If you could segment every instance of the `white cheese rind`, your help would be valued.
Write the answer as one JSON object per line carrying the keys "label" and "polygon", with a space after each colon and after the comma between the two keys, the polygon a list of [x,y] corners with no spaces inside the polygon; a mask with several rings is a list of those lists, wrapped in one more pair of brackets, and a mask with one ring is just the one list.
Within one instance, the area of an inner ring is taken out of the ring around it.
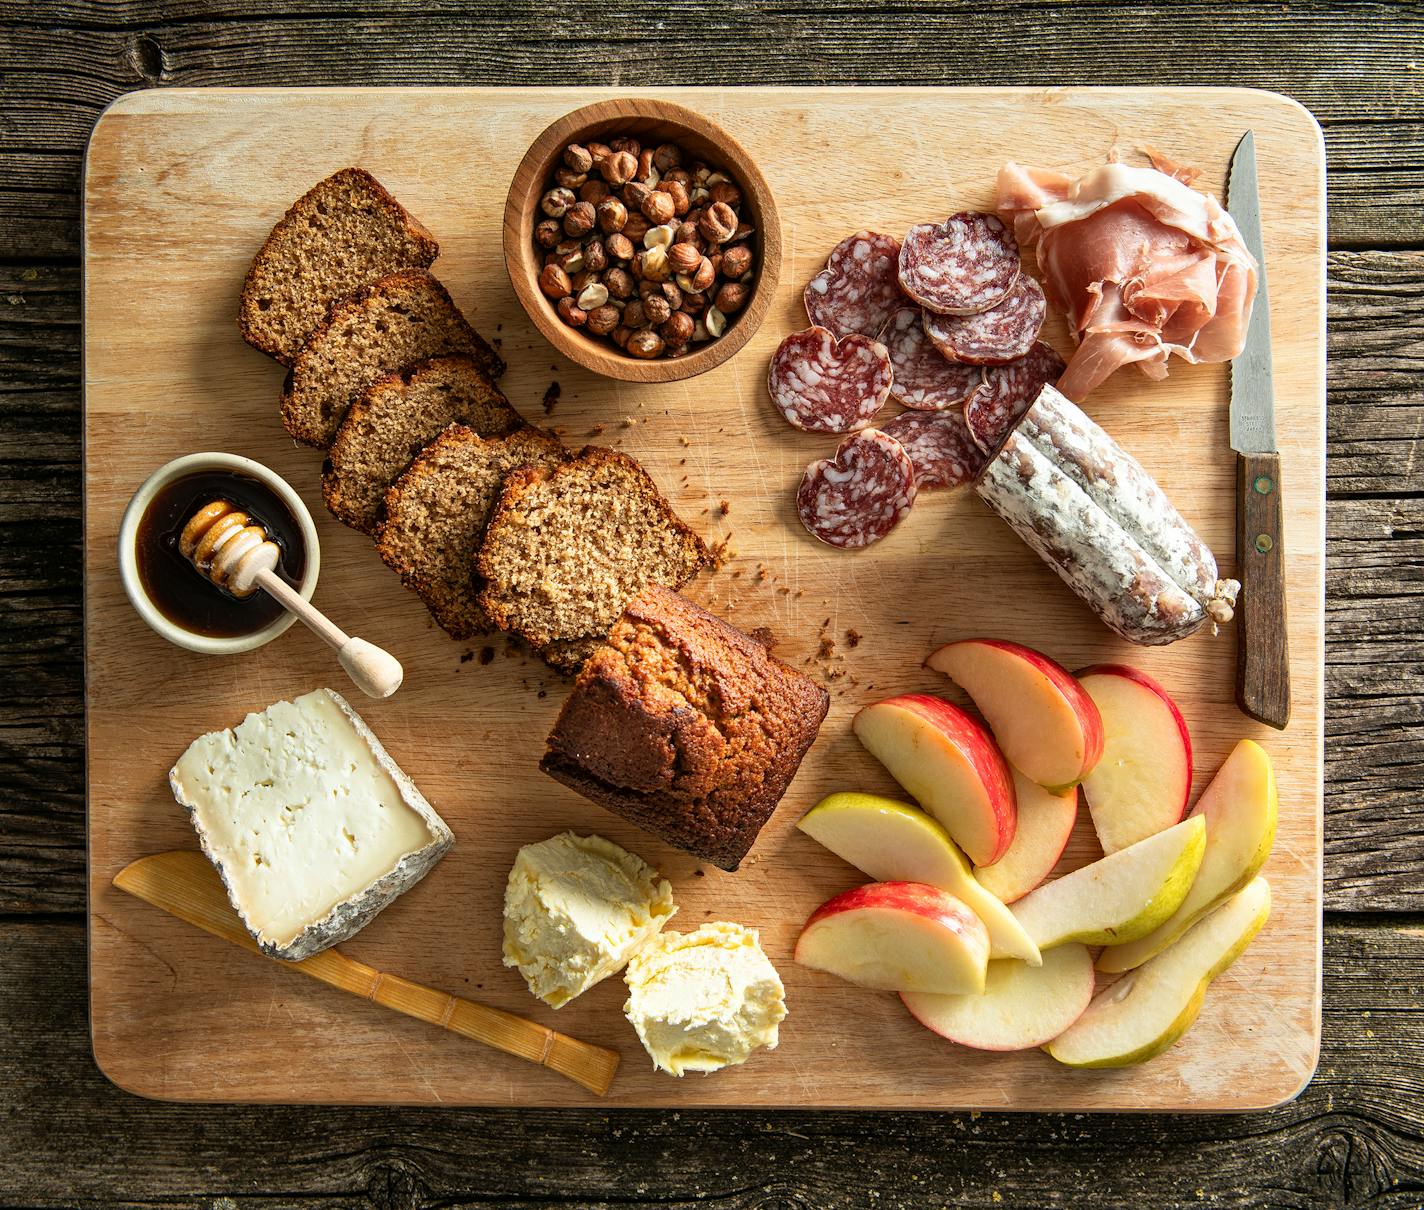
{"label": "white cheese rind", "polygon": [[186,808],[204,852],[218,870],[235,910],[264,953],[286,960],[304,959],[354,935],[396,898],[423,878],[453,844],[452,832],[355,711],[334,691],[324,689],[247,716],[237,728],[205,734],[194,741],[169,773],[174,798]]}

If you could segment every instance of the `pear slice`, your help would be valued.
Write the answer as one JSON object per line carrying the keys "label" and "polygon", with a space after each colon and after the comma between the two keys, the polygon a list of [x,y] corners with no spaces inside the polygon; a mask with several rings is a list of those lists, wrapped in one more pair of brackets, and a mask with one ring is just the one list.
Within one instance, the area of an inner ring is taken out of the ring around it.
{"label": "pear slice", "polygon": [[1095,1068],[1126,1066],[1144,1062],[1162,1053],[1183,1035],[1198,1017],[1209,983],[1243,952],[1269,917],[1271,896],[1267,882],[1259,877],[1195,925],[1166,950],[1100,993],[1071,1027],[1043,1048],[1055,1059],[1069,1066]]}
{"label": "pear slice", "polygon": [[866,793],[845,792],[829,795],[797,823],[800,830],[877,882],[916,882],[938,887],[960,899],[979,917],[989,934],[991,959],[1017,958],[1037,967],[1042,961],[1039,950],[1009,909],[975,879],[967,860],[941,823],[922,811],[894,800]]}
{"label": "pear slice", "polygon": [[1206,819],[1206,843],[1201,865],[1184,901],[1165,923],[1138,940],[1106,949],[1098,960],[1098,968],[1110,972],[1126,971],[1141,965],[1168,947],[1207,912],[1251,881],[1262,868],[1271,850],[1277,828],[1278,796],[1271,760],[1265,751],[1250,739],[1239,742],[1199,800],[1193,814]]}
{"label": "pear slice", "polygon": [[1200,865],[1205,844],[1206,820],[1198,815],[1037,888],[1010,908],[1041,950],[1073,941],[1091,945],[1108,945],[1134,940],[1151,932],[1171,916],[1183,901]]}

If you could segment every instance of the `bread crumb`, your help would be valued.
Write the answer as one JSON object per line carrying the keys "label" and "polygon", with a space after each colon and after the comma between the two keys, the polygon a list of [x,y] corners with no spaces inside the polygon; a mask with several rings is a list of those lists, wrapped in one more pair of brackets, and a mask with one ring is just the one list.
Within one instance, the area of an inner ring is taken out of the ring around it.
{"label": "bread crumb", "polygon": [[548,415],[553,412],[559,400],[561,393],[561,384],[557,381],[552,381],[543,396],[542,405],[544,414]]}
{"label": "bread crumb", "polygon": [[848,647],[852,649],[857,648],[863,639],[859,632],[852,628],[845,631],[845,636]]}
{"label": "bread crumb", "polygon": [[490,664],[495,657],[495,651],[493,647],[489,646],[484,646],[479,653],[479,662],[482,666]]}
{"label": "bread crumb", "polygon": [[730,512],[730,504],[728,500],[724,499],[720,501],[719,510],[721,515],[726,517]]}

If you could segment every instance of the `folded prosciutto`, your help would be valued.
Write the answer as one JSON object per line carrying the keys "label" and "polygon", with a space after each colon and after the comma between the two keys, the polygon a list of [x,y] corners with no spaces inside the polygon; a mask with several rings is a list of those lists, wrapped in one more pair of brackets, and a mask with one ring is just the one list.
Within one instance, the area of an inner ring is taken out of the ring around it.
{"label": "folded prosciutto", "polygon": [[1195,175],[1153,155],[1153,168],[1110,162],[1075,180],[1060,173],[1008,163],[1000,171],[997,184],[999,214],[1023,245],[1037,240],[1037,256],[1047,297],[1066,314],[1079,345],[1057,387],[1069,398],[1080,401],[1120,366],[1135,362],[1149,378],[1164,379],[1173,353],[1191,363],[1228,361],[1242,351],[1257,283],[1256,262],[1245,246],[1235,222],[1214,197],[1190,187]]}

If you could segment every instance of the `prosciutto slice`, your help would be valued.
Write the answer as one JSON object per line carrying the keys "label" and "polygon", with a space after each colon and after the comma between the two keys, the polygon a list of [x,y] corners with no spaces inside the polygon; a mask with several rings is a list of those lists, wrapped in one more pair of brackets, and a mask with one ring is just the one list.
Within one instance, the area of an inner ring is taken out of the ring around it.
{"label": "prosciutto slice", "polygon": [[1035,243],[1046,296],[1066,314],[1079,345],[1057,387],[1071,399],[1081,400],[1122,365],[1135,363],[1151,379],[1165,378],[1172,354],[1190,363],[1226,362],[1242,351],[1257,283],[1257,267],[1232,219],[1215,198],[1188,185],[1193,174],[1154,155],[1154,168],[1110,162],[1075,180],[1060,173],[1008,163],[1000,171],[997,184],[999,214],[1022,244]]}

